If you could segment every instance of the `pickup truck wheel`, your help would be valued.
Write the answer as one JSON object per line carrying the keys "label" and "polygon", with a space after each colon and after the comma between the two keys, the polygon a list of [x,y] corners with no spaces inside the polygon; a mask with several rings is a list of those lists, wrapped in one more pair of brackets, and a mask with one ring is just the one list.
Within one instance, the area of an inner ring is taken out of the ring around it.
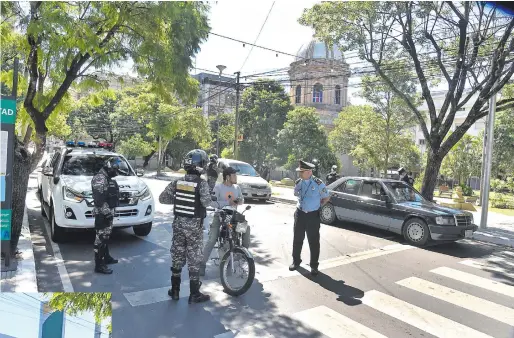
{"label": "pickup truck wheel", "polygon": [[409,244],[417,246],[424,246],[428,241],[430,237],[430,232],[426,222],[421,219],[417,218],[413,218],[408,220],[405,224],[403,228],[403,235]]}
{"label": "pickup truck wheel", "polygon": [[151,232],[152,228],[152,222],[137,226],[133,226],[133,230],[136,235],[139,236],[146,236]]}
{"label": "pickup truck wheel", "polygon": [[321,208],[320,213],[320,218],[322,223],[330,225],[335,223],[336,219],[335,209],[331,203],[327,203]]}
{"label": "pickup truck wheel", "polygon": [[50,212],[51,214],[50,219],[51,237],[52,241],[57,242],[55,243],[63,242],[65,237],[65,232],[63,228],[58,226],[55,220],[55,212],[53,207],[52,205]]}

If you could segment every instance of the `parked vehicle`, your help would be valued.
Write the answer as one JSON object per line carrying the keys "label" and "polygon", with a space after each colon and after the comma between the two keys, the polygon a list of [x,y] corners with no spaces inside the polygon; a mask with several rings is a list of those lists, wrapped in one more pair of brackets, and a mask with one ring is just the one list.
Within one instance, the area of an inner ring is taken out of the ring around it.
{"label": "parked vehicle", "polygon": [[[242,238],[248,227],[248,224],[244,215],[244,211],[240,213],[233,207],[227,206],[217,210],[219,211],[220,223],[220,233],[217,244],[218,259],[220,270],[220,277],[225,292],[230,295],[235,296],[239,296],[245,293],[252,285],[255,275],[255,263],[252,254],[242,245]],[[247,206],[245,211],[249,210],[252,206]],[[217,197],[212,197],[214,201]]]}
{"label": "parked vehicle", "polygon": [[[259,175],[255,169],[248,163],[231,159],[220,158],[218,161],[218,166],[221,173],[224,167],[230,166],[237,170],[238,170],[237,175],[238,184],[245,199],[252,199],[269,201],[271,197],[271,185]],[[222,182],[223,178],[221,174],[218,176],[218,182]]]}
{"label": "parked vehicle", "polygon": [[94,218],[92,214],[93,204],[91,185],[91,179],[100,169],[107,158],[114,156],[120,157],[123,161],[120,165],[120,175],[114,178],[120,187],[120,207],[116,208],[113,226],[117,228],[132,227],[136,235],[145,236],[150,233],[155,210],[154,199],[147,185],[138,177],[143,175],[135,172],[123,156],[103,149],[73,148],[63,147],[56,151],[54,155],[44,168],[41,187],[42,205],[41,213],[49,218],[51,226],[51,236],[54,241],[64,241],[66,234],[64,230],[74,228],[79,229],[94,228]]}
{"label": "parked vehicle", "polygon": [[441,206],[425,199],[412,187],[400,181],[388,179],[355,177],[344,177],[328,186],[331,196],[329,202],[323,206],[320,212],[322,223],[331,224],[338,220],[350,221],[390,231],[402,235],[410,244],[422,246],[431,240],[436,241],[452,241],[472,237],[473,232],[479,228],[474,224],[473,214],[468,212]]}

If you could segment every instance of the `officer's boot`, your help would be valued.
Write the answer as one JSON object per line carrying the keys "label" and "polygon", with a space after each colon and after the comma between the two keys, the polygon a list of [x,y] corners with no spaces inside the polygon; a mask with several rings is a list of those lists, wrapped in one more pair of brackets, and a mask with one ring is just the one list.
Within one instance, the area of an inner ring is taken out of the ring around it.
{"label": "officer's boot", "polygon": [[106,246],[105,253],[105,257],[104,257],[106,265],[107,264],[114,264],[118,263],[118,260],[113,258],[109,253],[109,249],[107,245]]}
{"label": "officer's boot", "polygon": [[201,283],[199,280],[191,280],[190,283],[190,294],[188,302],[189,304],[194,303],[198,303],[205,302],[210,300],[210,296],[208,295],[203,294],[199,291]]}
{"label": "officer's boot", "polygon": [[168,294],[172,299],[176,301],[179,300],[179,295],[180,289],[181,279],[180,275],[179,277],[172,276],[171,279],[171,285],[172,285],[171,289],[168,290]]}
{"label": "officer's boot", "polygon": [[98,273],[107,274],[112,274],[113,270],[108,268],[106,264],[105,265],[104,257],[105,253],[104,252],[103,245],[99,247],[97,252],[95,252],[95,267],[94,271]]}

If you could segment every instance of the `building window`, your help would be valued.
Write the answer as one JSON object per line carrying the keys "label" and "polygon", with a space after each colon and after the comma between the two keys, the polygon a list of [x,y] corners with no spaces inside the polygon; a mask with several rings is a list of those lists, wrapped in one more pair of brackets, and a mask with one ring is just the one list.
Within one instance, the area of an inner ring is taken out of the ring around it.
{"label": "building window", "polygon": [[299,84],[296,88],[295,97],[295,102],[296,104],[300,104],[301,102],[301,87]]}
{"label": "building window", "polygon": [[425,139],[419,139],[419,145],[425,145]]}
{"label": "building window", "polygon": [[320,84],[315,84],[313,88],[313,102],[316,103],[322,103],[323,101],[323,86]]}
{"label": "building window", "polygon": [[336,85],[335,88],[335,104],[341,104],[341,87],[338,85]]}

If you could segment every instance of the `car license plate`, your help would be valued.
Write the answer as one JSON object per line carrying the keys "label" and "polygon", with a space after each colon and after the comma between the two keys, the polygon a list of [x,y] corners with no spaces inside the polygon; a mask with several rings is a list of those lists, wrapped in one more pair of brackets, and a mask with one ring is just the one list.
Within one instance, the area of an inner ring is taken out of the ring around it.
{"label": "car license plate", "polygon": [[465,238],[471,238],[473,234],[473,231],[471,230],[465,230]]}

